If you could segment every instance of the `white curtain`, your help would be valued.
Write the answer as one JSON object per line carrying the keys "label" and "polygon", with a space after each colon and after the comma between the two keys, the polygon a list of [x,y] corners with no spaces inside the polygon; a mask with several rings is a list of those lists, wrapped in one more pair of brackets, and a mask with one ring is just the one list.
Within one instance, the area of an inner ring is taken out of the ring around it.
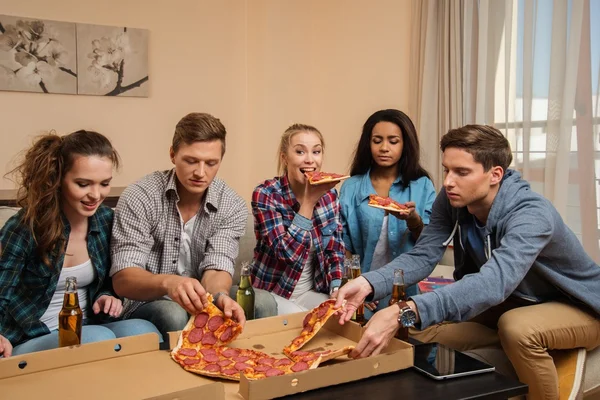
{"label": "white curtain", "polygon": [[532,183],[532,188],[550,199],[567,223],[580,239],[589,255],[600,263],[598,203],[600,168],[598,84],[591,83],[600,79],[600,68],[597,61],[600,51],[600,38],[592,33],[590,21],[597,22],[600,17],[600,4],[583,0],[413,0],[413,46],[411,56],[411,106],[409,110],[416,123],[424,151],[424,163],[432,173],[437,188],[441,186],[439,139],[448,129],[472,123],[493,125],[502,130],[510,141],[514,156],[513,167]]}

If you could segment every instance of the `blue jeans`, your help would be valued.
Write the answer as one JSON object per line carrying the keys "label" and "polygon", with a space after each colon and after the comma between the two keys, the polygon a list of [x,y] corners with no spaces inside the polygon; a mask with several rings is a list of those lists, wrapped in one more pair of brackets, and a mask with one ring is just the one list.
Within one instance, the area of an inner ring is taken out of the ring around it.
{"label": "blue jeans", "polygon": [[[134,311],[130,316],[130,318],[144,319],[152,322],[165,338],[168,333],[178,331],[183,329],[189,320],[190,316],[180,305],[171,300],[163,299],[159,299],[144,304]],[[277,304],[272,294],[266,291],[255,288],[255,319],[277,315]],[[233,285],[230,291],[230,297],[234,298],[237,290],[237,286]]]}
{"label": "blue jeans", "polygon": [[[102,341],[129,336],[133,336],[148,333],[156,333],[159,337],[159,341],[162,342],[162,336],[155,326],[148,321],[135,319],[123,320],[100,325],[84,325],[82,328],[82,335],[81,342],[82,344]],[[13,348],[13,355],[17,355],[34,352],[58,348],[58,330],[55,330],[50,333],[27,341],[18,345]]]}

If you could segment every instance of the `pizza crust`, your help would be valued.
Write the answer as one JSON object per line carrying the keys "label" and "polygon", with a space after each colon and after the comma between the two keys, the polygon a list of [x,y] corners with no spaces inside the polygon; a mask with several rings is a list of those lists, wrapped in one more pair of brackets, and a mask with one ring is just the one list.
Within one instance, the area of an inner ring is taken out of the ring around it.
{"label": "pizza crust", "polygon": [[396,212],[404,214],[409,214],[411,210],[407,209],[399,209],[391,205],[387,206],[382,206],[378,204],[373,204],[369,203],[368,205],[372,207],[381,209],[389,211]]}

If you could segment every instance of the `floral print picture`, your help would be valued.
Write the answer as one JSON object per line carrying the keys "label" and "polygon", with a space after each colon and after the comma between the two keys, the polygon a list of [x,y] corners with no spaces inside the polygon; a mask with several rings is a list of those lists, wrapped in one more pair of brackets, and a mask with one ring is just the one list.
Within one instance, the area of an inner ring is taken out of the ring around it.
{"label": "floral print picture", "polygon": [[148,97],[148,30],[73,23],[0,15],[0,90],[23,91],[46,93],[101,95],[106,96],[129,96]]}
{"label": "floral print picture", "polygon": [[83,24],[77,24],[78,94],[118,96],[131,96],[148,97],[148,55],[147,51],[148,41],[148,30]]}
{"label": "floral print picture", "polygon": [[54,93],[77,94],[77,88],[76,25],[72,23],[31,19],[0,15],[0,89],[4,90],[37,92],[44,93]]}

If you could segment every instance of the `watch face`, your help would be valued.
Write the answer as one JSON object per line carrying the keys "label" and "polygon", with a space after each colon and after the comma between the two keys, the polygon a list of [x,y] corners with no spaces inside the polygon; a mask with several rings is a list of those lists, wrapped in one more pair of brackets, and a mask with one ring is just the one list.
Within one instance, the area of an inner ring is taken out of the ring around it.
{"label": "watch face", "polygon": [[415,325],[416,321],[416,314],[413,310],[409,309],[404,311],[403,311],[400,317],[400,321],[403,327],[412,327]]}

